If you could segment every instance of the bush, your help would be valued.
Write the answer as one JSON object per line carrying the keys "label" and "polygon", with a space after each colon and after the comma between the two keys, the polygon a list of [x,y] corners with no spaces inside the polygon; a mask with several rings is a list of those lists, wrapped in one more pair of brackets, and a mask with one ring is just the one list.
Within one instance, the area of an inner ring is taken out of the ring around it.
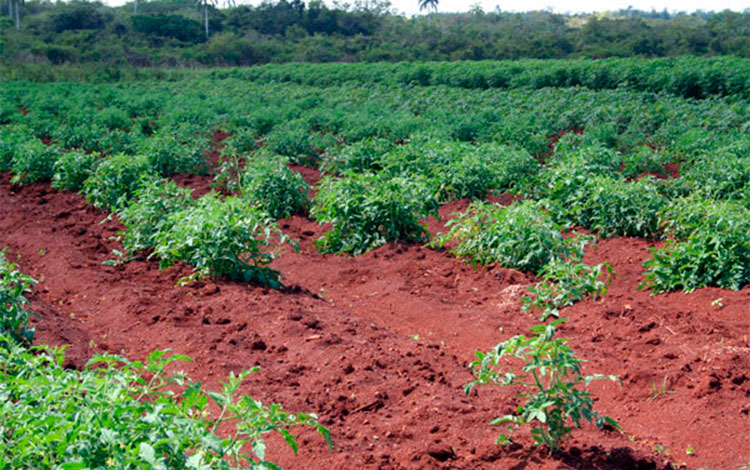
{"label": "bush", "polygon": [[253,152],[261,148],[260,144],[256,138],[257,136],[256,132],[253,129],[242,128],[238,129],[229,137],[223,142],[225,146],[221,153],[231,153],[243,155]]}
{"label": "bush", "polygon": [[155,246],[160,235],[171,228],[171,223],[174,219],[170,215],[183,210],[193,204],[192,193],[190,189],[184,188],[171,181],[152,180],[145,183],[135,192],[133,203],[123,208],[118,212],[119,220],[128,229],[120,235],[124,250],[131,254],[141,251],[151,249]]}
{"label": "bush", "polygon": [[541,273],[542,280],[533,287],[528,287],[531,296],[522,297],[523,311],[527,311],[537,308],[541,313],[541,322],[550,316],[558,317],[560,308],[572,305],[586,298],[598,299],[606,294],[608,286],[611,282],[614,272],[610,265],[606,262],[595,266],[589,266],[577,260],[568,260],[554,259],[544,267]]}
{"label": "bush", "polygon": [[554,223],[541,204],[533,201],[523,201],[506,207],[477,201],[470,205],[468,209],[446,224],[450,229],[448,233],[439,235],[432,244],[436,246],[443,246],[454,239],[459,245],[451,251],[457,256],[469,258],[474,264],[485,265],[498,263],[505,267],[536,274],[541,272],[546,265],[555,259],[582,258],[583,247],[588,240],[584,238],[564,239],[561,233],[561,227]]}
{"label": "bush", "polygon": [[437,216],[438,204],[423,180],[400,177],[391,178],[367,173],[365,174],[349,174],[341,178],[326,177],[321,181],[312,212],[312,216],[322,223],[332,223],[332,229],[317,241],[320,251],[335,253],[346,253],[357,255],[391,241],[422,242],[428,240],[428,232],[418,221],[429,215]]}
{"label": "bush", "polygon": [[362,172],[378,170],[382,169],[382,160],[384,155],[390,151],[393,145],[390,141],[386,139],[369,137],[361,140],[350,145],[343,146],[335,151],[325,155],[321,165],[321,170],[327,173],[340,174],[347,171]]}
{"label": "bush", "polygon": [[294,161],[305,162],[314,161],[320,156],[310,147],[310,131],[303,122],[290,122],[278,126],[271,131],[268,135],[265,143],[271,151],[277,154],[288,157]]}
{"label": "bush", "polygon": [[134,31],[149,35],[173,38],[184,42],[197,43],[205,40],[205,34],[199,22],[181,15],[171,15],[159,14],[157,15],[132,15],[131,20]]}
{"label": "bush", "polygon": [[652,250],[652,258],[643,263],[647,270],[644,284],[640,288],[650,288],[656,293],[682,289],[688,293],[697,288],[712,286],[737,290],[750,283],[750,210],[734,203],[718,203],[694,199],[680,202],[666,212],[667,225],[679,239],[667,241],[666,246]]}
{"label": "bush", "polygon": [[0,127],[0,171],[8,171],[12,169],[14,160],[20,152],[26,143],[30,142],[37,139],[25,127],[9,125]]}
{"label": "bush", "polygon": [[164,178],[178,174],[197,173],[205,173],[206,162],[203,153],[203,149],[198,142],[191,140],[181,143],[175,136],[168,133],[160,132],[145,141],[138,151],[145,156],[150,168]]}
{"label": "bush", "polygon": [[285,218],[305,210],[309,205],[307,193],[309,187],[300,174],[287,168],[285,159],[264,153],[258,153],[249,159],[244,170],[243,196],[273,219]]}
{"label": "bush", "polygon": [[723,150],[700,158],[681,167],[681,177],[679,181],[686,192],[695,193],[705,198],[732,199],[740,197],[744,189],[750,182],[750,158],[746,154],[739,156],[734,153]]}
{"label": "bush", "polygon": [[440,192],[445,200],[468,198],[479,199],[494,191],[505,191],[526,188],[540,166],[527,152],[514,150],[508,147],[491,144],[486,144],[476,147],[468,146],[460,151],[455,158],[441,166],[437,171],[437,179],[441,184]]}
{"label": "bush", "polygon": [[[601,147],[585,147],[580,149],[556,155],[550,160],[550,164],[539,176],[540,187],[538,191],[539,195],[551,201],[556,201],[562,205],[562,209],[569,205],[566,201],[585,199],[586,186],[594,176],[607,176],[616,179],[620,164],[620,157],[611,150]],[[554,210],[553,215],[561,214],[563,210]],[[555,219],[561,221],[560,217]]]}
{"label": "bush", "polygon": [[53,177],[54,171],[54,165],[60,155],[59,148],[53,145],[46,145],[38,140],[34,139],[21,144],[13,158],[11,171],[14,175],[11,181],[14,184],[29,184],[40,181],[48,181]]}
{"label": "bush", "polygon": [[156,177],[151,172],[146,158],[142,156],[131,156],[123,154],[116,154],[101,161],[93,174],[84,181],[84,192],[88,202],[98,208],[114,210],[123,207],[129,203],[138,188],[146,181]]}
{"label": "bush", "polygon": [[6,346],[2,338],[6,337],[23,344],[31,344],[34,334],[34,328],[29,328],[29,321],[31,313],[25,306],[28,302],[25,296],[36,282],[30,277],[20,272],[15,264],[8,262],[5,254],[7,249],[2,249],[0,253],[0,351]]}
{"label": "bush", "polygon": [[54,164],[54,174],[52,180],[52,186],[58,190],[75,191],[80,191],[83,187],[85,180],[92,175],[98,162],[98,158],[92,153],[87,153],[81,150],[74,150],[63,154]]}
{"label": "bush", "polygon": [[643,178],[633,182],[628,182],[607,177],[594,177],[584,184],[583,188],[561,204],[563,215],[570,222],[590,229],[602,237],[624,236],[641,237],[657,237],[660,233],[658,212],[663,208],[667,201],[658,191],[657,187],[650,178]]}
{"label": "bush", "polygon": [[623,167],[622,174],[623,178],[633,178],[641,174],[646,173],[664,174],[664,164],[669,163],[664,155],[657,151],[647,146],[641,146],[622,156],[622,163]]}
{"label": "bush", "polygon": [[144,361],[130,361],[120,356],[95,355],[82,371],[63,367],[64,351],[47,347],[30,349],[12,345],[0,350],[0,377],[4,399],[0,412],[3,425],[3,446],[0,455],[7,468],[61,468],[68,469],[101,468],[204,469],[279,468],[265,458],[265,434],[277,433],[296,451],[297,444],[290,430],[297,426],[313,427],[331,444],[328,430],[321,426],[314,415],[287,412],[278,404],[266,405],[237,391],[250,370],[229,377],[218,391],[206,390],[183,374],[166,372],[178,361],[190,361],[186,357],[155,351]]}
{"label": "bush", "polygon": [[100,111],[95,118],[95,124],[108,129],[111,131],[116,130],[126,131],[131,129],[132,123],[130,118],[126,112],[116,107],[109,107]]}
{"label": "bush", "polygon": [[265,215],[241,198],[229,197],[223,202],[217,195],[211,193],[204,196],[183,210],[173,213],[167,217],[166,230],[157,234],[154,252],[164,269],[180,261],[193,266],[199,276],[223,276],[246,282],[254,282],[274,288],[281,287],[279,272],[267,267],[273,259],[271,251],[275,245],[274,238],[281,242],[289,241]]}

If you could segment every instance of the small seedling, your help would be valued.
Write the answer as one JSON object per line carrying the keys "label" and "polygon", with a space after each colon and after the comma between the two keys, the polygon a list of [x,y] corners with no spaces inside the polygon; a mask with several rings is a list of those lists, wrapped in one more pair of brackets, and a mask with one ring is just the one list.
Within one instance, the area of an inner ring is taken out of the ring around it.
{"label": "small seedling", "polygon": [[652,401],[661,396],[669,394],[675,394],[676,392],[667,389],[667,375],[663,379],[661,386],[658,386],[656,382],[652,382],[652,392],[647,401]]}

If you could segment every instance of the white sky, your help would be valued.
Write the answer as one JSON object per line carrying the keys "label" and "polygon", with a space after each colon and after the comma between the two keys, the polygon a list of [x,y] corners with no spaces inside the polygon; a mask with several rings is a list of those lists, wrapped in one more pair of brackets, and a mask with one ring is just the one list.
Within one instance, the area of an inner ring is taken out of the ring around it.
{"label": "white sky", "polygon": [[[444,12],[464,12],[469,10],[472,5],[479,4],[487,12],[494,10],[498,4],[503,11],[525,11],[550,9],[561,13],[568,12],[577,13],[581,12],[610,11],[624,9],[631,6],[636,9],[649,11],[655,9],[660,12],[665,8],[669,11],[683,11],[692,12],[698,10],[707,10],[720,11],[726,9],[741,11],[750,7],[750,3],[745,0],[595,0],[514,0],[507,1],[499,0],[439,0],[438,10]],[[417,0],[391,0],[394,7],[408,15],[419,13]]]}
{"label": "white sky", "polygon": [[[487,12],[494,10],[498,4],[503,11],[525,11],[549,9],[560,13],[569,12],[573,13],[603,11],[613,11],[626,8],[630,6],[636,9],[649,11],[653,9],[660,10],[693,12],[699,10],[707,10],[720,11],[726,9],[741,11],[750,8],[750,4],[745,0],[591,0],[514,0],[507,1],[495,0],[439,0],[439,12],[464,12],[469,10],[472,5],[479,4]],[[391,0],[393,7],[402,13],[410,15],[419,13],[418,6],[418,0]],[[121,5],[131,0],[102,0],[107,4],[114,6]],[[258,4],[263,0],[236,0],[237,4]],[[328,0],[323,1],[330,4]]]}

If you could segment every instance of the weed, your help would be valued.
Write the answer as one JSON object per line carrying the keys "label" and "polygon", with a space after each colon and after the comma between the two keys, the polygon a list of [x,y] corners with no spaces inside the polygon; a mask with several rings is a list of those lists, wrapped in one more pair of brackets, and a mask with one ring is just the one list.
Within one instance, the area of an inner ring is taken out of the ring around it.
{"label": "weed", "polygon": [[544,321],[547,317],[552,316],[558,317],[560,308],[571,305],[586,298],[598,299],[606,294],[608,285],[611,284],[614,272],[611,266],[607,262],[592,266],[587,265],[579,261],[554,259],[545,266],[542,272],[543,281],[528,289],[531,295],[522,297],[523,311],[528,311],[535,308],[543,313],[539,321]]}
{"label": "weed", "polygon": [[675,394],[676,392],[667,389],[667,378],[665,375],[660,386],[655,382],[652,383],[652,392],[647,401],[653,401],[662,396],[670,394]]}

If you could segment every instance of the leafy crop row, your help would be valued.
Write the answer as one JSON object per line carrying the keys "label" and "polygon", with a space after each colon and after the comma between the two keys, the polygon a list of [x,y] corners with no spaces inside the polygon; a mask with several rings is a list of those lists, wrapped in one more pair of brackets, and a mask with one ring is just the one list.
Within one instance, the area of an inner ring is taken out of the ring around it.
{"label": "leafy crop row", "polygon": [[[93,468],[214,469],[279,468],[266,459],[265,434],[279,433],[293,450],[297,452],[297,442],[289,430],[301,426],[313,427],[331,444],[329,431],[319,424],[315,415],[287,412],[278,404],[266,405],[238,391],[244,380],[254,369],[230,375],[219,391],[208,391],[181,372],[171,372],[177,362],[191,359],[163,351],[155,351],[144,361],[131,361],[121,356],[95,354],[82,371],[63,367],[64,350],[41,346],[29,348],[34,331],[28,327],[29,312],[25,295],[33,284],[32,280],[7,261],[4,249],[0,255],[0,394],[3,398],[0,408],[0,459],[7,468],[59,468],[69,470]],[[228,433],[219,424],[232,426],[236,432]]]}

